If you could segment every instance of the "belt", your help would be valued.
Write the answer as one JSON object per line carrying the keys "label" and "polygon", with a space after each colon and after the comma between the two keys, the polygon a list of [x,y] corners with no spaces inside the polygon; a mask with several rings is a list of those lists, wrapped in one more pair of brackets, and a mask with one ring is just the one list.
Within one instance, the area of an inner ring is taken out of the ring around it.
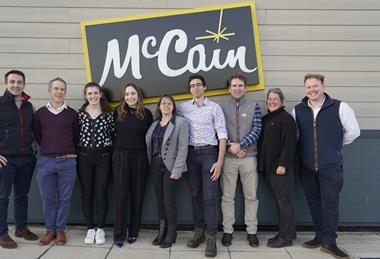
{"label": "belt", "polygon": [[152,156],[155,158],[162,158],[162,155],[159,153],[155,154]]}
{"label": "belt", "polygon": [[204,150],[214,148],[218,146],[210,145],[190,145],[189,148],[191,148],[195,150]]}
{"label": "belt", "polygon": [[66,154],[68,155],[57,156],[53,158],[57,158],[66,159],[71,158],[75,158],[78,156],[75,154]]}

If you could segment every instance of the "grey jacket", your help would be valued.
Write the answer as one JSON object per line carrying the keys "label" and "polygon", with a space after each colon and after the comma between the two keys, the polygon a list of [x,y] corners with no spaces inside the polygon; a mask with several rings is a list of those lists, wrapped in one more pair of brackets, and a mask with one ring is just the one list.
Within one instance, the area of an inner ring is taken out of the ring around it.
{"label": "grey jacket", "polygon": [[[189,126],[186,120],[179,116],[175,116],[168,124],[167,128],[165,132],[161,151],[162,159],[165,165],[169,172],[174,172],[177,176],[181,177],[182,173],[187,171],[186,161],[188,150],[189,130]],[[151,163],[152,159],[152,135],[154,130],[159,122],[157,119],[150,127],[147,132],[146,137],[147,151],[149,163]]]}

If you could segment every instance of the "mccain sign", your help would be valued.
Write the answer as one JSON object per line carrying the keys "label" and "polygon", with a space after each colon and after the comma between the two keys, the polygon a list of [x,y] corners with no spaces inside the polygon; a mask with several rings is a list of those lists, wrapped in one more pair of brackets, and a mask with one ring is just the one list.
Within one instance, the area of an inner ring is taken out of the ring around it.
{"label": "mccain sign", "polygon": [[236,72],[245,74],[248,79],[249,90],[263,89],[264,85],[255,6],[252,2],[164,13],[144,16],[117,18],[97,21],[81,22],[82,35],[88,81],[95,81],[105,88],[109,98],[113,101],[119,101],[121,87],[132,81],[142,88],[147,103],[156,101],[158,96],[165,93],[174,95],[176,99],[182,99],[189,98],[187,80],[190,75],[196,73],[204,75],[207,83],[207,95],[215,95],[227,93],[226,80]]}

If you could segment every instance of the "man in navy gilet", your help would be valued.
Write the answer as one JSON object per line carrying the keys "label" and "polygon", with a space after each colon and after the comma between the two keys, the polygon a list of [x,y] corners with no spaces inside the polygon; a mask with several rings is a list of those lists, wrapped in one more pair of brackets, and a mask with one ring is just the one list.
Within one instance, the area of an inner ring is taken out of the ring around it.
{"label": "man in navy gilet", "polygon": [[329,253],[338,258],[349,258],[349,256],[336,245],[336,233],[339,216],[339,195],[343,185],[343,170],[342,149],[343,145],[353,142],[360,134],[359,126],[353,111],[346,103],[333,99],[325,93],[324,76],[319,74],[305,74],[304,83],[306,96],[302,99],[301,103],[295,106],[293,113],[297,123],[299,131],[299,152],[301,160],[301,178],[315,229],[315,238],[304,243],[303,246],[309,248],[316,248],[321,247],[322,251]]}

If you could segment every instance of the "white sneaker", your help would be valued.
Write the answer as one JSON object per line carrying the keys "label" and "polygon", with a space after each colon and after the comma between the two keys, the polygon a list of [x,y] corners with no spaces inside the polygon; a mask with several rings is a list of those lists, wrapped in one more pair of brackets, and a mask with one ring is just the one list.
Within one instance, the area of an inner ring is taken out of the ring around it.
{"label": "white sneaker", "polygon": [[95,240],[97,245],[101,245],[105,243],[106,243],[105,234],[104,230],[99,228],[98,228],[96,232],[96,235]]}
{"label": "white sneaker", "polygon": [[86,236],[84,240],[84,243],[88,245],[94,244],[95,238],[95,229],[89,229]]}

